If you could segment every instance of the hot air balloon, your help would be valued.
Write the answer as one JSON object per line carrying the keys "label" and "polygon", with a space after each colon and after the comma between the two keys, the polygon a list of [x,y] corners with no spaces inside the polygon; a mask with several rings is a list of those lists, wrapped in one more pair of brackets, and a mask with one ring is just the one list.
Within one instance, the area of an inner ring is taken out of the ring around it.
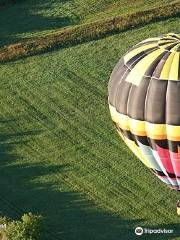
{"label": "hot air balloon", "polygon": [[137,44],[120,59],[113,71],[110,78],[108,88],[108,100],[111,117],[114,122],[118,132],[124,141],[136,156],[163,182],[173,189],[180,190],[180,35],[171,33],[158,37],[149,38]]}

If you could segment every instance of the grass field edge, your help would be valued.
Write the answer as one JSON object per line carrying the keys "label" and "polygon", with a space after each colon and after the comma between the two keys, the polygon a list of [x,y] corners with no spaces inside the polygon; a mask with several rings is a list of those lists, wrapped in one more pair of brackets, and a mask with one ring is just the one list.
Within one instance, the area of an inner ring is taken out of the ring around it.
{"label": "grass field edge", "polygon": [[143,10],[129,14],[122,15],[107,19],[108,20],[101,20],[62,30],[44,37],[33,39],[29,39],[13,44],[8,45],[0,48],[0,63],[6,62],[46,52],[60,48],[67,47],[90,41],[97,40],[110,35],[136,27],[140,25],[148,24],[157,21],[166,19],[172,17],[176,17],[180,15],[180,2],[177,1],[160,7],[154,7],[147,10]]}

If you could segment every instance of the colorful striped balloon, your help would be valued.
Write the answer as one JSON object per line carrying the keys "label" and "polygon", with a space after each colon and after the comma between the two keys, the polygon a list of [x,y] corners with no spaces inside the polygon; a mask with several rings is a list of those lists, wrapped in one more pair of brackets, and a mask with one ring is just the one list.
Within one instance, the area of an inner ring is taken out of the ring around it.
{"label": "colorful striped balloon", "polygon": [[149,168],[165,183],[173,189],[180,190],[180,35],[171,33],[155,38],[150,38],[141,42],[136,45],[122,57],[115,67],[111,75],[108,87],[108,91],[109,95],[108,99],[111,116],[116,126],[118,132],[127,145],[142,162]]}

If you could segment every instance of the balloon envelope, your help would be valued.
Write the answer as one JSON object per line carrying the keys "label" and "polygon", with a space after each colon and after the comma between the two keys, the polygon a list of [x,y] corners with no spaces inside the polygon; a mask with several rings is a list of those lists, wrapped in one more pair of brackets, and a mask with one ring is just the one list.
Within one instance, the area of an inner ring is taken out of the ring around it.
{"label": "balloon envelope", "polygon": [[119,60],[111,75],[108,87],[108,99],[111,116],[116,126],[118,132],[127,145],[142,162],[149,168],[165,183],[170,187],[180,191],[180,35],[171,33],[166,35],[154,38],[147,39],[137,44]]}

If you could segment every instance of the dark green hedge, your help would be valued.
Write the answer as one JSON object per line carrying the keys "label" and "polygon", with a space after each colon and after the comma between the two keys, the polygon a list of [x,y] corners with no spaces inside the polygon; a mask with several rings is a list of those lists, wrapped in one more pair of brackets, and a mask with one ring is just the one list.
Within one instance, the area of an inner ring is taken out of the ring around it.
{"label": "dark green hedge", "polygon": [[4,62],[44,52],[61,47],[65,47],[70,46],[84,42],[97,39],[114,33],[129,29],[129,28],[143,24],[144,24],[174,16],[180,16],[180,2],[175,3],[166,5],[159,7],[154,8],[129,14],[119,16],[105,20],[82,25],[60,31],[54,34],[49,35],[45,37],[34,39],[36,40],[28,40],[24,42],[10,45],[0,49],[0,62]]}

